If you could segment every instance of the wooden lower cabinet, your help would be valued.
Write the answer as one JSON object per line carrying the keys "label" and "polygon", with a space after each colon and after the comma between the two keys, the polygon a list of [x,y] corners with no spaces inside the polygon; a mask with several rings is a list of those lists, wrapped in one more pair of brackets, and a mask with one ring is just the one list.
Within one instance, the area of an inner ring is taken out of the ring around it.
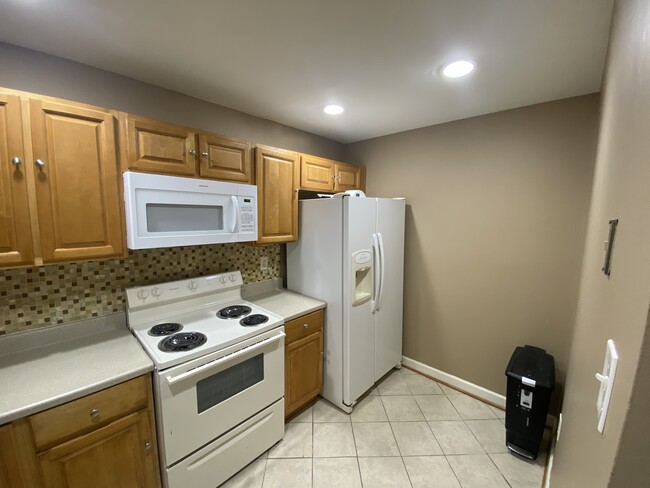
{"label": "wooden lower cabinet", "polygon": [[0,467],[11,467],[0,478],[0,487],[24,488],[85,488],[91,486],[95,488],[130,487],[154,488],[160,486],[160,478],[154,425],[150,375],[145,375],[68,403],[13,422],[0,428]]}
{"label": "wooden lower cabinet", "polygon": [[314,399],[322,391],[323,371],[323,310],[315,312],[290,321],[285,324],[285,329],[287,336],[285,350],[285,416],[287,417]]}
{"label": "wooden lower cabinet", "polygon": [[80,436],[52,448],[38,456],[39,464],[43,477],[43,486],[50,488],[66,487],[77,488],[149,487],[156,487],[156,478],[151,468],[154,461],[148,453],[152,448],[151,432],[151,427],[147,410],[124,417],[88,434]]}

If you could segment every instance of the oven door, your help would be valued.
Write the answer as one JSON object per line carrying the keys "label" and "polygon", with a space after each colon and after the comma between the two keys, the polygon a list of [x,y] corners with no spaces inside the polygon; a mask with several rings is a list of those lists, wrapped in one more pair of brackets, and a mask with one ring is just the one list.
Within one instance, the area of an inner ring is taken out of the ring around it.
{"label": "oven door", "polygon": [[280,327],[230,347],[157,373],[155,381],[158,428],[162,443],[162,457],[167,468],[283,397],[284,391],[284,328]]}

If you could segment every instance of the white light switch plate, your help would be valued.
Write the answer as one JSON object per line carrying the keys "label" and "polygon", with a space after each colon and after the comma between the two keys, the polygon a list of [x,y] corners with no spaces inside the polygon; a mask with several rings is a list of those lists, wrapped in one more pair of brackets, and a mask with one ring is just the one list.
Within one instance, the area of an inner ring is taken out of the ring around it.
{"label": "white light switch plate", "polygon": [[596,379],[601,383],[597,401],[598,430],[601,434],[603,432],[606,418],[610,401],[619,357],[613,339],[607,341],[606,355],[602,373],[596,375]]}

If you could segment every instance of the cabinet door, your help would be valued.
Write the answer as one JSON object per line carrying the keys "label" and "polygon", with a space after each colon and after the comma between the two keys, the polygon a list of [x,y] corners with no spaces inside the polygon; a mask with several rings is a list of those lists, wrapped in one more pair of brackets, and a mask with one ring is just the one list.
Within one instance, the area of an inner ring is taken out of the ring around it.
{"label": "cabinet door", "polygon": [[322,360],[323,342],[323,333],[319,331],[293,343],[287,347],[285,357],[285,415],[290,414],[313,399],[321,392],[322,386],[323,364]]}
{"label": "cabinet door", "polygon": [[44,262],[49,262],[115,256],[122,254],[124,246],[121,220],[122,206],[120,201],[115,141],[115,124],[113,116],[107,111],[97,108],[73,104],[65,104],[31,98],[30,107],[33,154],[35,167],[34,174],[42,255]]}
{"label": "cabinet door", "polygon": [[346,165],[337,163],[335,166],[335,191],[340,192],[357,189],[362,189],[362,168],[350,165]]}
{"label": "cabinet door", "polygon": [[0,266],[7,266],[25,264],[33,262],[33,248],[27,191],[26,170],[22,133],[21,102],[18,96],[0,93]]}
{"label": "cabinet door", "polygon": [[326,159],[308,155],[301,155],[301,177],[300,188],[315,191],[333,191],[335,185],[334,162]]}
{"label": "cabinet door", "polygon": [[122,418],[102,428],[59,445],[38,455],[45,487],[88,488],[143,487],[155,487],[157,483],[155,453],[148,411],[145,410]]}
{"label": "cabinet door", "polygon": [[295,241],[298,237],[298,197],[299,169],[299,155],[295,152],[263,146],[256,146],[256,182],[258,189],[258,243],[277,243]]}
{"label": "cabinet door", "polygon": [[199,134],[200,162],[200,176],[210,178],[248,184],[252,183],[251,143],[239,140],[211,134]]}
{"label": "cabinet door", "polygon": [[185,176],[196,176],[196,134],[191,130],[178,126],[131,115],[120,117],[124,133],[126,133],[126,150],[122,150],[122,156],[125,160],[122,165],[130,170]]}

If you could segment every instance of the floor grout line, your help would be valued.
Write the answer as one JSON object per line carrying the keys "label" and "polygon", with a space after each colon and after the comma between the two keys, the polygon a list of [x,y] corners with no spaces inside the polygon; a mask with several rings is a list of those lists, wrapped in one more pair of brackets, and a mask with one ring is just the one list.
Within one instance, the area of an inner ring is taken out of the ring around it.
{"label": "floor grout line", "polygon": [[[472,437],[478,444],[483,452],[479,454],[446,454],[443,450],[438,439],[431,426],[431,421],[426,418],[421,406],[415,399],[416,394],[406,382],[409,393],[401,393],[397,395],[382,395],[377,388],[378,396],[380,405],[387,420],[377,421],[365,421],[360,423],[383,423],[388,422],[390,431],[398,451],[397,455],[383,456],[363,456],[376,459],[388,457],[392,458],[399,457],[407,476],[409,484],[413,487],[413,481],[406,464],[406,458],[434,458],[443,457],[447,466],[451,469],[454,478],[460,486],[463,486],[451,462],[451,457],[482,456],[487,456],[508,487],[513,488],[512,484],[496,463],[492,456],[498,454],[505,454],[500,452],[492,453],[488,452],[479,439],[477,435],[470,427],[468,422],[476,420],[482,421],[493,420],[493,418],[479,419],[463,418],[458,409],[448,397],[457,395],[448,395],[443,389],[442,394],[451,404],[459,419],[448,422],[462,422],[466,429],[470,431]],[[415,454],[411,456],[404,455],[395,435],[393,423],[421,423],[423,420],[391,420],[388,416],[383,398],[400,396],[413,398],[428,430],[439,447],[441,454]],[[352,422],[351,414],[347,414],[347,421],[323,422],[315,422],[313,404],[311,410],[311,419],[307,422],[311,423],[311,455],[310,459],[311,471],[311,487],[315,486],[315,439],[315,430],[316,424],[325,424],[338,423],[350,426],[355,453],[356,465],[358,472],[359,482],[362,488],[367,487],[364,483],[360,462],[360,457],[358,452],[354,427],[356,422]],[[266,481],[266,476],[268,469],[269,459],[268,454],[271,449],[266,450],[261,477],[261,485],[255,485],[263,488]],[[353,456],[328,456],[333,459],[348,459]],[[440,396],[440,393],[428,393],[420,396]],[[301,457],[272,458],[275,459],[290,459],[297,460]],[[391,374],[400,374],[405,382],[403,374],[398,371]],[[438,382],[427,377],[430,381]],[[488,406],[486,402],[480,402]],[[288,423],[284,429],[288,429]],[[298,422],[301,424],[306,422]]]}

